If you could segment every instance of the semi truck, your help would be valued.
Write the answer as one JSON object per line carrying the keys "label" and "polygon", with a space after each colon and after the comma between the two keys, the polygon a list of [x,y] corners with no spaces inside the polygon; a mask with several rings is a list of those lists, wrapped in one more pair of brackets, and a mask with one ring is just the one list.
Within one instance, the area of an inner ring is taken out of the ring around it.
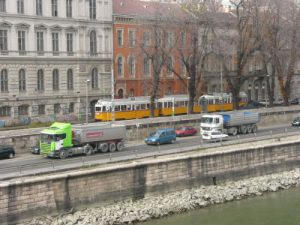
{"label": "semi truck", "polygon": [[86,155],[90,155],[97,152],[108,152],[121,151],[124,147],[124,142],[126,135],[126,129],[124,125],[118,125],[107,123],[97,123],[89,124],[73,125],[69,123],[54,122],[50,127],[45,129],[41,131],[40,144],[40,150],[41,154],[48,157],[59,158],[63,159],[75,155],[82,154]]}
{"label": "semi truck", "polygon": [[214,132],[220,132],[230,135],[234,136],[238,134],[255,133],[257,132],[257,124],[260,119],[259,114],[255,112],[239,112],[233,111],[231,112],[227,112],[216,114],[206,114],[201,117],[201,121],[200,126],[202,135],[208,135]]}

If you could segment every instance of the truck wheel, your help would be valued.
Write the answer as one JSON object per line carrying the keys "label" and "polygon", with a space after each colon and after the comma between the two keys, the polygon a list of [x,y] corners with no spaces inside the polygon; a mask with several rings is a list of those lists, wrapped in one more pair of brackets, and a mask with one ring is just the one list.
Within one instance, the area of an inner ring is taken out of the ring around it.
{"label": "truck wheel", "polygon": [[101,151],[102,153],[106,153],[108,150],[108,144],[106,143],[102,143],[101,146]]}
{"label": "truck wheel", "polygon": [[240,129],[242,134],[246,134],[247,132],[247,127],[244,125],[242,125]]}
{"label": "truck wheel", "polygon": [[174,144],[175,143],[175,139],[172,139],[171,142],[171,144]]}
{"label": "truck wheel", "polygon": [[110,153],[111,152],[115,152],[116,150],[116,144],[114,143],[110,143],[109,148]]}
{"label": "truck wheel", "polygon": [[236,136],[238,132],[238,129],[235,127],[234,126],[231,130],[232,132],[230,133],[234,136]]}
{"label": "truck wheel", "polygon": [[123,142],[118,142],[117,145],[117,149],[118,151],[122,151],[124,147],[124,146]]}
{"label": "truck wheel", "polygon": [[252,132],[255,133],[257,132],[257,127],[254,123],[254,125],[252,125]]}
{"label": "truck wheel", "polygon": [[63,150],[62,150],[59,155],[60,159],[64,159],[68,157],[68,152]]}
{"label": "truck wheel", "polygon": [[249,125],[247,127],[247,133],[249,133],[249,135],[252,131],[252,127],[253,126]]}
{"label": "truck wheel", "polygon": [[88,145],[84,146],[84,154],[87,155],[87,156],[92,154],[92,147]]}

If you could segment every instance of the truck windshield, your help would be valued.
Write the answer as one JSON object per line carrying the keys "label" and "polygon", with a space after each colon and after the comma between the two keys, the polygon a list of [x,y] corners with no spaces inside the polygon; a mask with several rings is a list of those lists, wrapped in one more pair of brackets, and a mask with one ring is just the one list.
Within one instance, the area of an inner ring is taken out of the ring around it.
{"label": "truck windshield", "polygon": [[201,119],[201,123],[213,123],[213,118],[207,117],[202,117]]}
{"label": "truck windshield", "polygon": [[45,134],[41,134],[41,141],[44,142],[50,143],[50,142],[55,140],[55,135]]}
{"label": "truck windshield", "polygon": [[150,132],[150,137],[159,137],[161,135],[159,133],[155,132],[151,133]]}

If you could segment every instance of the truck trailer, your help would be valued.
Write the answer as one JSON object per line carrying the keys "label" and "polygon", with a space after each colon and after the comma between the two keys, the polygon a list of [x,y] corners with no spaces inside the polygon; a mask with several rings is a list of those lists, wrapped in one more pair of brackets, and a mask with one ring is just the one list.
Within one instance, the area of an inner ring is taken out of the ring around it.
{"label": "truck trailer", "polygon": [[41,131],[40,146],[40,150],[41,154],[48,157],[59,158],[63,159],[71,156],[81,154],[90,155],[97,152],[108,152],[121,151],[124,147],[124,142],[126,135],[126,129],[124,125],[118,125],[107,123],[97,123],[89,124],[73,125],[69,123],[65,123],[55,122],[50,127],[45,129]]}
{"label": "truck trailer", "polygon": [[200,126],[202,135],[204,134],[208,135],[213,132],[220,132],[234,136],[240,133],[242,134],[251,133],[257,133],[257,124],[260,119],[259,114],[255,112],[239,112],[233,111],[231,112],[227,112],[216,114],[206,114],[202,116]]}

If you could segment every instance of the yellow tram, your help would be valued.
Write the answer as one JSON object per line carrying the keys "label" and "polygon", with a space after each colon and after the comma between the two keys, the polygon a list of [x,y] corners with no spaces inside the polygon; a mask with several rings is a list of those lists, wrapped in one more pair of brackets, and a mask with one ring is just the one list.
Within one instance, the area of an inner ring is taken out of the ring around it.
{"label": "yellow tram", "polygon": [[[115,99],[114,101],[108,100],[100,100],[96,103],[95,108],[95,120],[100,121],[109,121],[113,119],[117,120],[147,118],[150,116],[150,97],[136,97],[125,99]],[[232,96],[230,94],[222,93],[224,94],[216,93],[201,96],[198,100],[194,102],[193,113],[209,112],[228,111],[233,110]],[[169,95],[155,100],[155,107],[154,116],[165,116],[187,114],[188,104],[188,95]],[[240,92],[240,106],[245,106],[248,100],[246,93]],[[112,107],[114,107],[114,111],[113,113]]]}

